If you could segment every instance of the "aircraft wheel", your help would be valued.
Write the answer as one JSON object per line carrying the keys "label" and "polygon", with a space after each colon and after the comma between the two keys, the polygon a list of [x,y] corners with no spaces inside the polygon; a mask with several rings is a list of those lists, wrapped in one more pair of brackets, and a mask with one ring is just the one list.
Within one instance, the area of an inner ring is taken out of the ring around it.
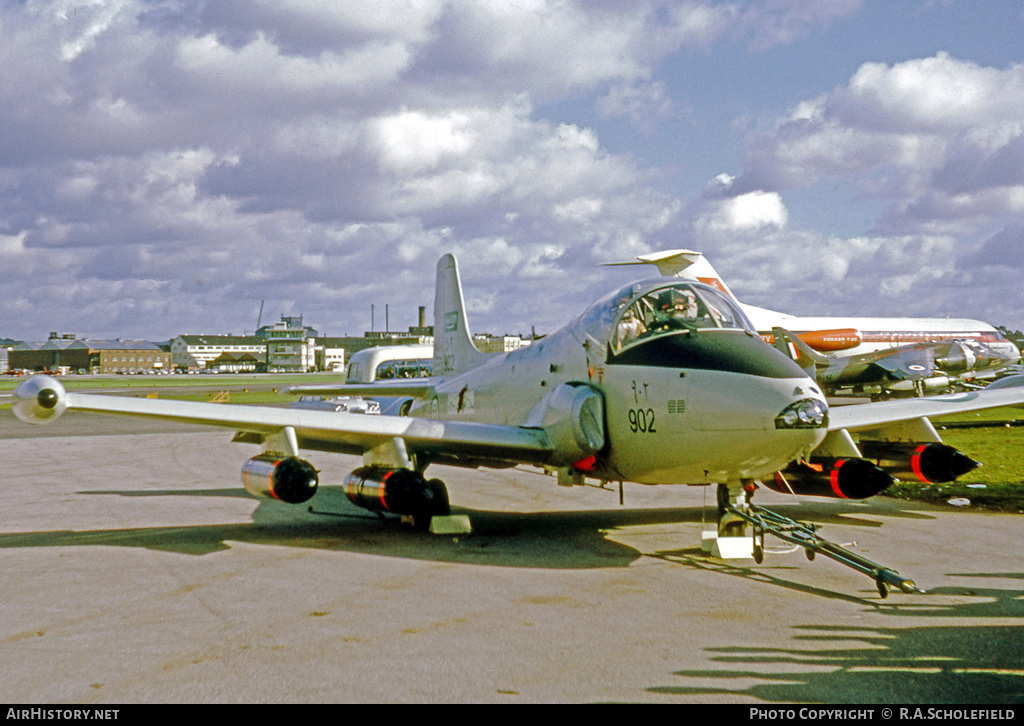
{"label": "aircraft wheel", "polygon": [[718,484],[716,494],[719,518],[724,514],[729,503],[729,499],[728,486],[725,484]]}

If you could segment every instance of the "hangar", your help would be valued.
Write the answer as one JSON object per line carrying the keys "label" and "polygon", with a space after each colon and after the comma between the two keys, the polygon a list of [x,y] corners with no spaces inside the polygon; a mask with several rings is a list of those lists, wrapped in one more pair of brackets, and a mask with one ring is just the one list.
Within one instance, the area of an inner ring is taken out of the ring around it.
{"label": "hangar", "polygon": [[171,354],[153,343],[139,340],[122,340],[80,339],[69,336],[51,338],[44,343],[22,343],[9,352],[9,368],[38,371],[66,369],[71,372],[102,373],[140,373],[169,372],[171,368]]}

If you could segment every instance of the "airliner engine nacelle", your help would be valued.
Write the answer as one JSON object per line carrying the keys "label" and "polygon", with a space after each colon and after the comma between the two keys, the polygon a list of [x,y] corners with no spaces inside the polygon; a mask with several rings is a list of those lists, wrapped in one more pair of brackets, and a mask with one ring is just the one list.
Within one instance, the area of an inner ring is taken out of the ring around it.
{"label": "airliner engine nacelle", "polygon": [[885,470],[868,460],[859,458],[816,457],[807,462],[792,463],[784,471],[776,473],[774,480],[767,480],[762,483],[769,488],[782,493],[850,499],[863,499],[876,495],[894,483],[894,478]]}
{"label": "airliner engine nacelle", "polygon": [[372,511],[404,515],[446,515],[450,512],[447,491],[441,480],[428,480],[421,474],[413,470],[400,468],[396,469],[376,466],[363,466],[346,475],[344,484],[348,498],[355,505]]}
{"label": "airliner engine nacelle", "polygon": [[299,504],[307,501],[316,493],[318,486],[318,471],[308,462],[293,456],[286,456],[279,454],[265,453],[254,457],[244,464],[242,470],[242,480],[247,491],[256,497],[274,499],[291,504]]}
{"label": "airliner engine nacelle", "polygon": [[36,375],[18,385],[14,393],[13,413],[23,422],[33,424],[42,424],[49,423],[57,419],[64,411],[68,404],[66,391],[62,384],[54,378],[46,375]]}
{"label": "airliner engine nacelle", "polygon": [[859,330],[851,328],[843,329],[818,330],[801,333],[797,336],[811,348],[819,352],[827,353],[857,348],[863,341],[863,336]]}
{"label": "airliner engine nacelle", "polygon": [[858,445],[864,457],[874,462],[894,476],[901,479],[915,479],[927,483],[942,483],[952,481],[978,467],[980,464],[953,447],[942,443],[934,442],[903,442],[861,441]]}

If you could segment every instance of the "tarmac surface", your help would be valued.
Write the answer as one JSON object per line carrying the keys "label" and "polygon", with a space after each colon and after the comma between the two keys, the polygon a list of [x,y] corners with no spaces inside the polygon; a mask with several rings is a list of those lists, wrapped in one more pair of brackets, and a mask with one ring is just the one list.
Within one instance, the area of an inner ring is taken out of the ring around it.
{"label": "tarmac surface", "polygon": [[428,472],[447,481],[454,513],[469,514],[475,533],[456,537],[425,534],[350,506],[335,486],[359,459],[311,452],[324,486],[311,503],[315,511],[249,498],[240,486],[240,467],[257,447],[230,443],[231,432],[71,412],[49,427],[25,427],[1,410],[0,511],[0,703],[262,702],[589,702],[907,704],[1024,703],[1024,515],[981,513],[877,497],[865,503],[806,499],[802,506],[772,492],[759,492],[755,501],[792,517],[822,523],[821,535],[913,578],[928,594],[879,596],[871,579],[820,556],[814,562],[775,539],[763,564],[715,559],[700,550],[701,528],[712,529],[714,492],[705,488],[625,486],[625,506],[620,506],[617,489],[559,488],[552,478],[528,469],[475,471],[433,466]]}

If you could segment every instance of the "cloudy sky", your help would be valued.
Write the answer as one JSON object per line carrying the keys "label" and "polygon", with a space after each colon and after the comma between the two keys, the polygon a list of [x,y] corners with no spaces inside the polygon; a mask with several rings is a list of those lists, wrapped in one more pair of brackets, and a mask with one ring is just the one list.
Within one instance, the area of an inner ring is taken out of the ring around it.
{"label": "cloudy sky", "polygon": [[251,333],[264,300],[263,324],[291,314],[329,335],[362,334],[388,305],[391,330],[415,325],[417,306],[432,308],[434,268],[440,253],[457,254],[475,332],[550,332],[607,289],[640,275],[641,269],[598,266],[656,250],[686,247],[704,252],[743,301],[793,313],[958,316],[1024,329],[1024,6],[1017,0],[352,0],[0,0],[0,337],[41,340],[52,330],[92,337],[165,339],[183,333]]}

